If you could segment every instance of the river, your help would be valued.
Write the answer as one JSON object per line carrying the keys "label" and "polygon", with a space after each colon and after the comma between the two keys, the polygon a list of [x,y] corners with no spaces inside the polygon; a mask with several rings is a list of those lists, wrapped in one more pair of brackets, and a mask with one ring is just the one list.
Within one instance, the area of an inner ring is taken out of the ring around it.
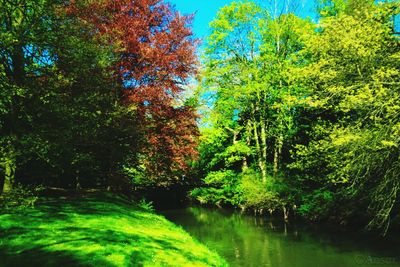
{"label": "river", "polygon": [[204,208],[195,206],[181,209],[167,210],[160,212],[168,219],[181,226],[194,237],[225,258],[231,266],[259,267],[263,266],[280,267],[360,267],[369,266],[400,267],[400,243],[395,240],[382,240],[369,235],[352,232],[344,229],[311,225],[286,225],[277,219],[272,219],[256,217],[229,210]]}

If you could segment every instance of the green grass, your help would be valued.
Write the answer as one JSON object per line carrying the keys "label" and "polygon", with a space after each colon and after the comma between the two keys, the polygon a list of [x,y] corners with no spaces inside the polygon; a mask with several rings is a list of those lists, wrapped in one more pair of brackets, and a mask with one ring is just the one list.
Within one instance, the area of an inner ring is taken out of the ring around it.
{"label": "green grass", "polygon": [[133,266],[227,266],[226,262],[214,252],[195,240],[186,232],[161,216],[143,210],[123,198],[103,193],[84,197],[50,199],[37,205],[34,209],[7,210],[0,213],[0,266]]}

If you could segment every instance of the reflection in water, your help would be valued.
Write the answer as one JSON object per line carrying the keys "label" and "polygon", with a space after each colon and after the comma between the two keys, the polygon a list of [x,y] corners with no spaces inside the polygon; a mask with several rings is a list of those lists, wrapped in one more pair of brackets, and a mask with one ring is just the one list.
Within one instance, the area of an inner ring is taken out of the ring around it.
{"label": "reflection in water", "polygon": [[229,262],[231,266],[258,266],[285,267],[356,267],[371,266],[400,267],[400,250],[399,243],[379,240],[374,240],[364,235],[355,234],[327,229],[322,230],[315,227],[298,227],[294,225],[288,225],[269,219],[245,215],[235,212],[197,207],[190,207],[185,209],[173,210],[161,212],[170,220],[181,226],[193,236],[213,250],[215,250]]}

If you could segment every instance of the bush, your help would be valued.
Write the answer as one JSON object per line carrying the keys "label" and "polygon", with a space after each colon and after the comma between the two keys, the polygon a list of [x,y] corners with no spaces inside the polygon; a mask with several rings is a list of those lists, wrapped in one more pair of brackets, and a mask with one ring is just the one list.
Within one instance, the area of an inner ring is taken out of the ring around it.
{"label": "bush", "polygon": [[197,188],[191,191],[189,195],[192,198],[198,201],[202,204],[208,204],[220,206],[226,204],[235,205],[235,203],[233,203],[234,196],[234,192],[230,189],[226,187],[220,188],[216,188],[210,187],[212,188]]}
{"label": "bush", "polygon": [[240,198],[242,206],[246,208],[261,209],[267,209],[273,211],[277,209],[281,206],[281,201],[278,194],[275,191],[269,190],[267,185],[262,182],[258,174],[254,171],[250,171],[243,174],[239,186],[240,194]]}
{"label": "bush", "polygon": [[[268,179],[269,183],[265,185],[262,181],[259,173],[253,170],[249,169],[245,173],[237,174],[229,170],[225,171],[211,172],[204,180],[209,187],[197,188],[191,191],[189,196],[203,204],[207,204],[220,206],[226,204],[239,207],[246,209],[263,210],[267,210],[274,211],[282,208],[285,203],[280,196],[280,192],[273,178],[271,177]],[[278,187],[282,190],[282,186]]]}
{"label": "bush", "polygon": [[141,209],[147,212],[149,212],[153,213],[155,210],[153,204],[153,202],[151,201],[147,201],[147,200],[143,198],[144,199],[141,199],[137,206]]}
{"label": "bush", "polygon": [[299,214],[311,220],[318,220],[327,218],[330,213],[331,215],[331,210],[335,202],[333,193],[330,191],[322,189],[317,189],[310,193],[311,194],[304,195],[302,199],[302,203],[299,208],[298,211]]}
{"label": "bush", "polygon": [[0,207],[6,209],[18,207],[23,208],[29,208],[33,207],[39,198],[39,194],[45,189],[41,186],[31,187],[24,186],[19,184],[15,186],[11,192],[5,194],[3,193],[0,197]]}
{"label": "bush", "polygon": [[201,188],[197,188],[191,191],[189,195],[192,198],[197,200],[202,204],[210,204],[220,206],[225,204],[232,205],[237,205],[237,189],[238,179],[239,175],[231,170],[220,170],[222,171],[211,172],[205,177],[204,181],[209,187]]}

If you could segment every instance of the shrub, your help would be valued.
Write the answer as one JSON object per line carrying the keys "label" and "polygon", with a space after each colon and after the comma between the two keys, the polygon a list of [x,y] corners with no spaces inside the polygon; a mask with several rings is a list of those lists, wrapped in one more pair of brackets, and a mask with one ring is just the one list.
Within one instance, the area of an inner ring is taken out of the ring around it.
{"label": "shrub", "polygon": [[139,203],[137,205],[139,208],[145,211],[153,213],[155,210],[153,204],[153,202],[151,201],[147,201],[147,200],[143,198],[144,199],[141,199]]}
{"label": "shrub", "polygon": [[275,210],[281,205],[281,201],[277,193],[268,189],[267,185],[262,182],[258,174],[254,170],[243,174],[239,185],[240,195],[241,204],[246,208],[261,209]]}
{"label": "shrub", "polygon": [[327,190],[322,189],[318,189],[313,191],[309,194],[302,196],[302,203],[298,210],[299,214],[311,220],[323,219],[327,217],[330,213],[334,203],[334,197],[332,192]]}
{"label": "shrub", "polygon": [[39,198],[39,194],[45,189],[41,186],[31,187],[24,186],[19,184],[15,185],[12,191],[5,194],[3,193],[0,197],[0,207],[5,209],[16,208],[14,207],[26,208],[33,207]]}

